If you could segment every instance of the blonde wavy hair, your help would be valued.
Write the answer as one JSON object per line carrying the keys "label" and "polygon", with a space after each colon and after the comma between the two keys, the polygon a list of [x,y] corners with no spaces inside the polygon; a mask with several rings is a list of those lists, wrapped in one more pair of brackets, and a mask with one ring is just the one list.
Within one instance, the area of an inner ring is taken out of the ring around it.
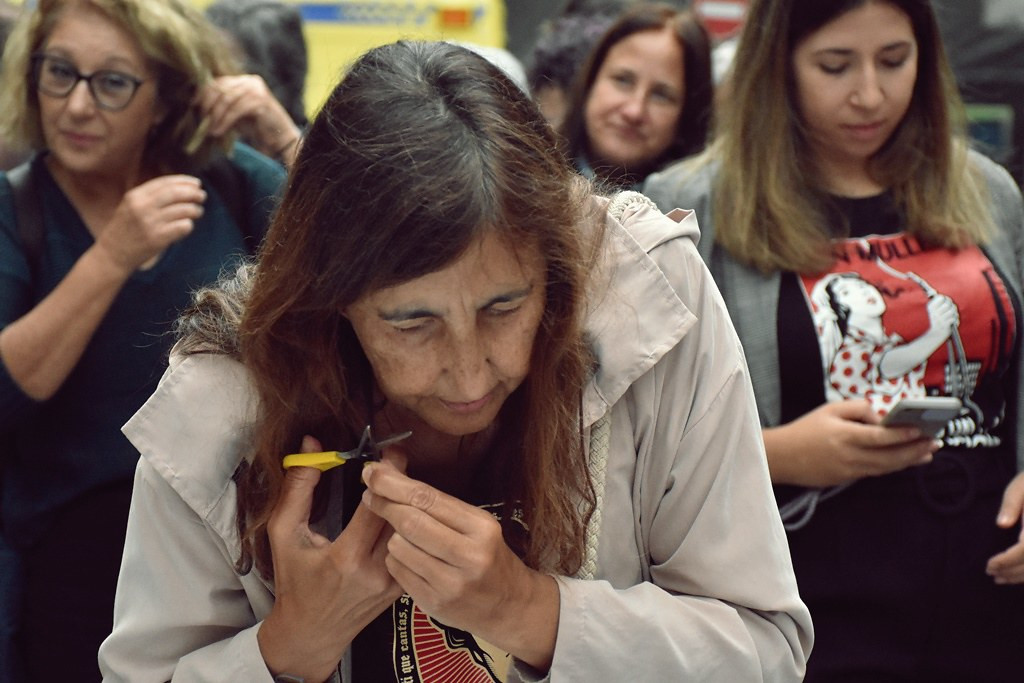
{"label": "blonde wavy hair", "polygon": [[157,90],[159,101],[169,114],[150,132],[145,155],[165,171],[194,169],[202,166],[218,146],[228,152],[233,142],[229,135],[218,141],[207,134],[207,125],[194,101],[199,89],[219,76],[237,73],[238,68],[222,36],[198,11],[181,0],[39,0],[34,10],[24,10],[5,47],[0,87],[0,135],[37,150],[46,148],[41,125],[38,95],[33,85],[32,56],[43,47],[65,10],[75,6],[89,6],[99,11],[134,38],[149,61],[158,81]]}

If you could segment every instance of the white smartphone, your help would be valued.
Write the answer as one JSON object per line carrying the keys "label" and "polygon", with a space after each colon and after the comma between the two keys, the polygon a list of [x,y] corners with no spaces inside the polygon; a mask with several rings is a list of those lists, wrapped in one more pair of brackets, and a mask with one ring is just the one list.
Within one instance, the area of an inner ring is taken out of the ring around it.
{"label": "white smartphone", "polygon": [[930,397],[924,397],[903,399],[883,418],[882,424],[888,426],[911,426],[918,427],[925,436],[936,437],[946,426],[950,420],[960,415],[962,404],[959,398],[951,397]]}

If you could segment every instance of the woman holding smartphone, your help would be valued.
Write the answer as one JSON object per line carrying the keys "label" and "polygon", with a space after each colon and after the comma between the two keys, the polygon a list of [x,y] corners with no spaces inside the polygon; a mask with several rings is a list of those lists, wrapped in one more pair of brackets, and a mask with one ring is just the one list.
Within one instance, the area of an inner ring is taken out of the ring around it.
{"label": "woman holding smartphone", "polygon": [[[817,638],[807,681],[1018,680],[1024,661],[1018,635],[1024,631],[1024,585],[1024,555],[1019,522],[1024,501],[1024,476],[1017,474],[1024,430],[1019,351],[1024,212],[1018,188],[1005,170],[966,148],[960,103],[928,0],[755,0],[750,6],[712,144],[705,156],[649,177],[644,190],[664,209],[695,208],[701,228],[700,249],[721,289],[743,342],[759,406],[769,466],[787,526],[798,582],[815,618]],[[916,427],[881,425],[884,415],[903,397],[946,396],[960,399],[965,407],[936,440]]]}

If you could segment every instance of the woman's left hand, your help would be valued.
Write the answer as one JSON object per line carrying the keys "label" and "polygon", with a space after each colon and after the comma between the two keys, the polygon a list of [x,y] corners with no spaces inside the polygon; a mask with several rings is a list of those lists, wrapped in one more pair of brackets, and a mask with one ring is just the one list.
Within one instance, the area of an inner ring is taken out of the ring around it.
{"label": "woman's left hand", "polygon": [[219,137],[235,130],[257,149],[266,155],[289,164],[293,159],[301,138],[301,132],[284,108],[269,89],[262,77],[251,75],[224,76],[217,78],[200,92],[199,104],[209,121],[209,131],[211,135]]}
{"label": "woman's left hand", "polygon": [[363,467],[363,478],[368,487],[362,502],[394,528],[385,562],[389,572],[425,613],[452,627],[467,630],[542,671],[548,669],[553,655],[559,614],[559,591],[554,578],[529,569],[505,543],[500,524],[491,514],[403,474],[388,463],[374,463]]}
{"label": "woman's left hand", "polygon": [[[1022,529],[1017,542],[1006,550],[994,556],[989,560],[986,570],[989,575],[993,577],[997,584],[1009,584],[1024,583],[1024,529]],[[1005,490],[1001,507],[997,517],[997,525],[1003,528],[1010,528],[1021,523],[1024,512],[1024,472],[1018,474],[1010,483]]]}

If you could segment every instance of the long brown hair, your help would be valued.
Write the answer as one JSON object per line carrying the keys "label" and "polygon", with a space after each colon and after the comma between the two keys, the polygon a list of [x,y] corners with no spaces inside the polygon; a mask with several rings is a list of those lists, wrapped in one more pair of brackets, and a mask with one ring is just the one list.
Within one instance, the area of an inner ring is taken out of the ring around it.
{"label": "long brown hair", "polygon": [[365,294],[436,271],[454,261],[486,232],[499,235],[509,246],[536,245],[546,262],[546,306],[533,348],[529,375],[501,409],[502,436],[515,442],[510,455],[488,465],[504,485],[505,500],[520,500],[530,533],[523,560],[538,569],[574,572],[582,561],[585,525],[594,503],[581,442],[580,395],[593,363],[582,333],[583,295],[589,264],[597,255],[597,239],[586,216],[589,190],[558,151],[554,135],[531,101],[500,71],[469,50],[444,43],[400,42],[371,50],[355,63],[316,117],[303,144],[255,270],[242,271],[253,279],[222,298],[237,301],[239,291],[247,300],[244,307],[220,304],[224,319],[240,314],[239,355],[251,373],[260,403],[252,463],[236,476],[243,570],[252,559],[262,574],[272,573],[266,524],[282,483],[281,455],[297,450],[303,434],[315,434],[329,443],[353,443],[369,417],[373,380],[370,364],[342,310]]}
{"label": "long brown hair", "polygon": [[664,3],[641,3],[625,10],[606,31],[592,49],[580,71],[571,91],[563,133],[569,156],[573,159],[590,154],[584,118],[585,107],[598,73],[610,50],[617,44],[630,36],[641,32],[668,29],[683,50],[684,101],[673,139],[668,148],[648,165],[647,172],[656,170],[668,163],[700,152],[706,146],[711,119],[714,88],[711,63],[711,42],[707,30],[691,10],[681,10]]}
{"label": "long brown hair", "polygon": [[[870,0],[754,0],[750,5],[727,85],[720,89],[713,145],[691,166],[720,162],[713,203],[717,239],[735,259],[765,271],[817,272],[831,264],[830,234],[825,228],[827,191],[819,185],[799,116],[791,64],[793,51],[804,38],[844,13],[863,5]],[[870,161],[869,170],[877,182],[890,189],[905,215],[909,231],[934,244],[955,247],[984,242],[992,230],[983,180],[967,161],[963,111],[932,8],[927,0],[882,0],[908,14],[919,49],[917,76],[910,106],[898,129]]]}

